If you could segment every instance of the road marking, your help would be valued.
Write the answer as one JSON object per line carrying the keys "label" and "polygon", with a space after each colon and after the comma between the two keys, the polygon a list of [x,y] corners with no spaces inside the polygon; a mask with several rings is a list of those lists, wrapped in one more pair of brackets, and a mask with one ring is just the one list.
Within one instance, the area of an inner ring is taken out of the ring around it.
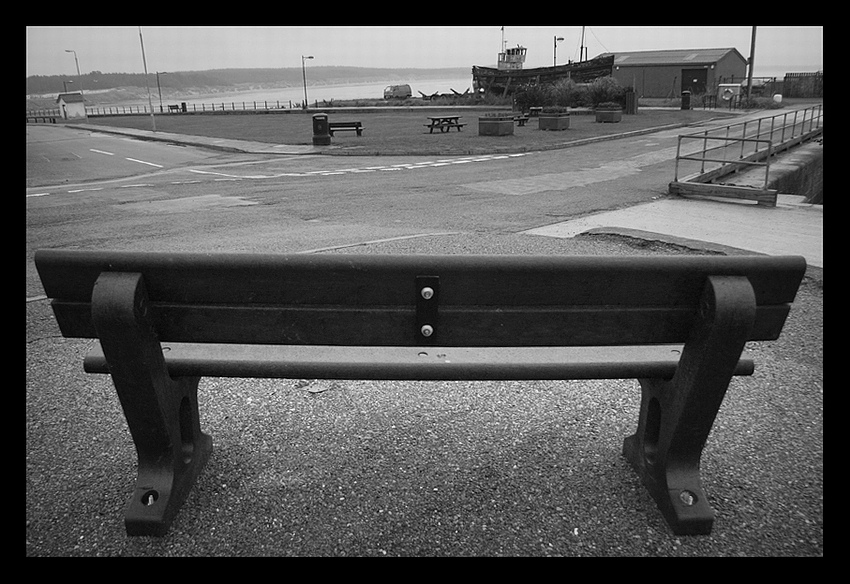
{"label": "road marking", "polygon": [[51,194],[52,193],[46,192],[42,193],[37,193],[27,194],[26,196],[27,198],[32,197],[36,197],[47,196]]}
{"label": "road marking", "polygon": [[270,174],[241,175],[206,170],[188,169],[191,173],[211,175],[217,175],[224,178],[216,178],[215,181],[228,180],[253,179],[257,180],[290,177],[336,176],[345,174],[368,173],[378,171],[390,172],[394,171],[447,166],[453,164],[465,164],[471,162],[485,162],[524,156],[529,153],[516,153],[505,155],[483,155],[415,162],[357,168],[328,169],[299,172],[286,172]]}
{"label": "road marking", "polygon": [[357,242],[337,245],[336,246],[299,251],[294,253],[301,254],[310,254],[335,250],[340,249],[370,245],[411,239],[438,236],[458,235],[461,232],[438,232],[434,233],[423,233],[399,236],[389,238]]}
{"label": "road marking", "polygon": [[88,191],[99,191],[104,189],[100,187],[98,188],[87,188],[71,190],[67,191],[69,193],[76,193]]}
{"label": "road marking", "polygon": [[132,184],[128,185],[122,185],[118,188],[126,188],[145,187],[151,187],[154,185],[150,184]]}
{"label": "road marking", "polygon": [[114,156],[114,153],[109,152],[95,149],[90,149],[91,152],[107,155],[112,156]]}
{"label": "road marking", "polygon": [[163,166],[157,164],[144,161],[126,157],[126,160],[139,163],[148,165],[159,168],[163,168]]}

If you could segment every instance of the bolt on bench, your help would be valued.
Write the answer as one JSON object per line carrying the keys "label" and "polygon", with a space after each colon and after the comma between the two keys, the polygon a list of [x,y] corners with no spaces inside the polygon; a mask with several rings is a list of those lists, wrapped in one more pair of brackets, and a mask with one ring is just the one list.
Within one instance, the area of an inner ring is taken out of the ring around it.
{"label": "bolt on bench", "polygon": [[700,483],[700,455],[732,376],[753,374],[754,362],[742,353],[746,341],[778,339],[807,265],[802,257],[635,256],[623,257],[529,256],[481,256],[269,255],[42,250],[35,253],[36,265],[63,336],[100,339],[83,363],[87,373],[111,373],[138,455],[138,480],[124,515],[128,535],[164,535],[210,455],[213,441],[200,428],[197,395],[199,377],[294,378],[403,380],[638,379],[643,391],[636,433],[624,439],[623,451],[675,534],[710,534],[715,514]]}

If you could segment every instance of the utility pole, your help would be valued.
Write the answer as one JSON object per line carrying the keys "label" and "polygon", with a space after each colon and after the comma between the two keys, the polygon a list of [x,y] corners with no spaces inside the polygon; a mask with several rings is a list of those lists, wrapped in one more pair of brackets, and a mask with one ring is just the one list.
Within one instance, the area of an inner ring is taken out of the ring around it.
{"label": "utility pole", "polygon": [[754,60],[756,37],[756,26],[752,27],[751,43],[751,47],[749,61],[748,74],[747,95],[748,101],[751,96]]}
{"label": "utility pole", "polygon": [[148,95],[149,106],[152,124],[152,130],[156,133],[156,127],[152,102],[149,83],[148,78],[148,73],[146,63],[145,53],[143,40],[141,27],[139,25],[139,31],[141,47],[144,69],[146,86]]}

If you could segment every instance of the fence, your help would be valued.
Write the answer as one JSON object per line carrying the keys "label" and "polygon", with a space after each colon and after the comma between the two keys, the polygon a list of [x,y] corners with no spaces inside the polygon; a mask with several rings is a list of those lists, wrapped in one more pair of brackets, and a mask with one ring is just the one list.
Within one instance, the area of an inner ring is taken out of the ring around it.
{"label": "fence", "polygon": [[784,86],[783,95],[787,97],[823,97],[823,72],[815,73],[786,73],[784,80]]}
{"label": "fence", "polygon": [[[300,108],[302,104],[295,104],[290,100],[283,102],[279,100],[274,102],[265,101],[259,102],[226,102],[206,104],[187,104],[189,103],[156,105],[152,107],[155,114],[200,113],[239,111],[253,112],[260,111],[288,110]],[[123,106],[111,106],[85,107],[86,116],[130,115],[150,114],[151,110],[147,105],[127,105]],[[38,116],[62,117],[59,107],[35,110],[27,110],[27,118]]]}
{"label": "fence", "polygon": [[[676,157],[674,183],[678,188],[684,183],[707,183],[739,170],[747,168],[763,167],[765,172],[764,187],[753,197],[762,202],[768,190],[771,157],[821,133],[823,125],[823,105],[808,107],[768,117],[745,121],[701,132],[679,136]],[[680,181],[680,161],[691,161],[699,163],[699,170]],[[683,155],[683,144],[701,142],[702,148]],[[742,196],[741,190],[735,196]],[[773,198],[775,205],[775,192]]]}

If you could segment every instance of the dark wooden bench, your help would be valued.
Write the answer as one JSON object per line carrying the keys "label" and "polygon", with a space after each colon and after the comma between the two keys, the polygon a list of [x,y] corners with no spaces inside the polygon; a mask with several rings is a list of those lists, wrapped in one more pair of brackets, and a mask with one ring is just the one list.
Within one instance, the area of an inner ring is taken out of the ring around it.
{"label": "dark wooden bench", "polygon": [[356,131],[357,136],[362,136],[362,123],[359,121],[346,121],[342,122],[329,122],[329,136],[334,136],[334,131]]}
{"label": "dark wooden bench", "polygon": [[319,254],[277,255],[107,252],[75,250],[41,250],[34,260],[63,336],[100,339],[83,363],[87,373],[111,373],[138,455],[138,483],[124,514],[129,535],[164,535],[212,451],[211,438],[200,429],[197,393],[199,376],[399,380],[639,379],[642,399],[635,435],[625,438],[623,451],[676,534],[709,534],[714,518],[698,474],[701,452],[732,376],[753,374],[754,361],[742,353],[746,341],[778,338],[806,267],[804,258],[755,256],[660,256],[602,257],[538,256],[392,256]]}
{"label": "dark wooden bench", "polygon": [[171,104],[168,107],[169,112],[178,112],[178,114],[181,110],[181,105]]}
{"label": "dark wooden bench", "polygon": [[527,115],[520,115],[514,117],[514,121],[520,126],[525,126],[526,124],[529,120],[529,116]]}

